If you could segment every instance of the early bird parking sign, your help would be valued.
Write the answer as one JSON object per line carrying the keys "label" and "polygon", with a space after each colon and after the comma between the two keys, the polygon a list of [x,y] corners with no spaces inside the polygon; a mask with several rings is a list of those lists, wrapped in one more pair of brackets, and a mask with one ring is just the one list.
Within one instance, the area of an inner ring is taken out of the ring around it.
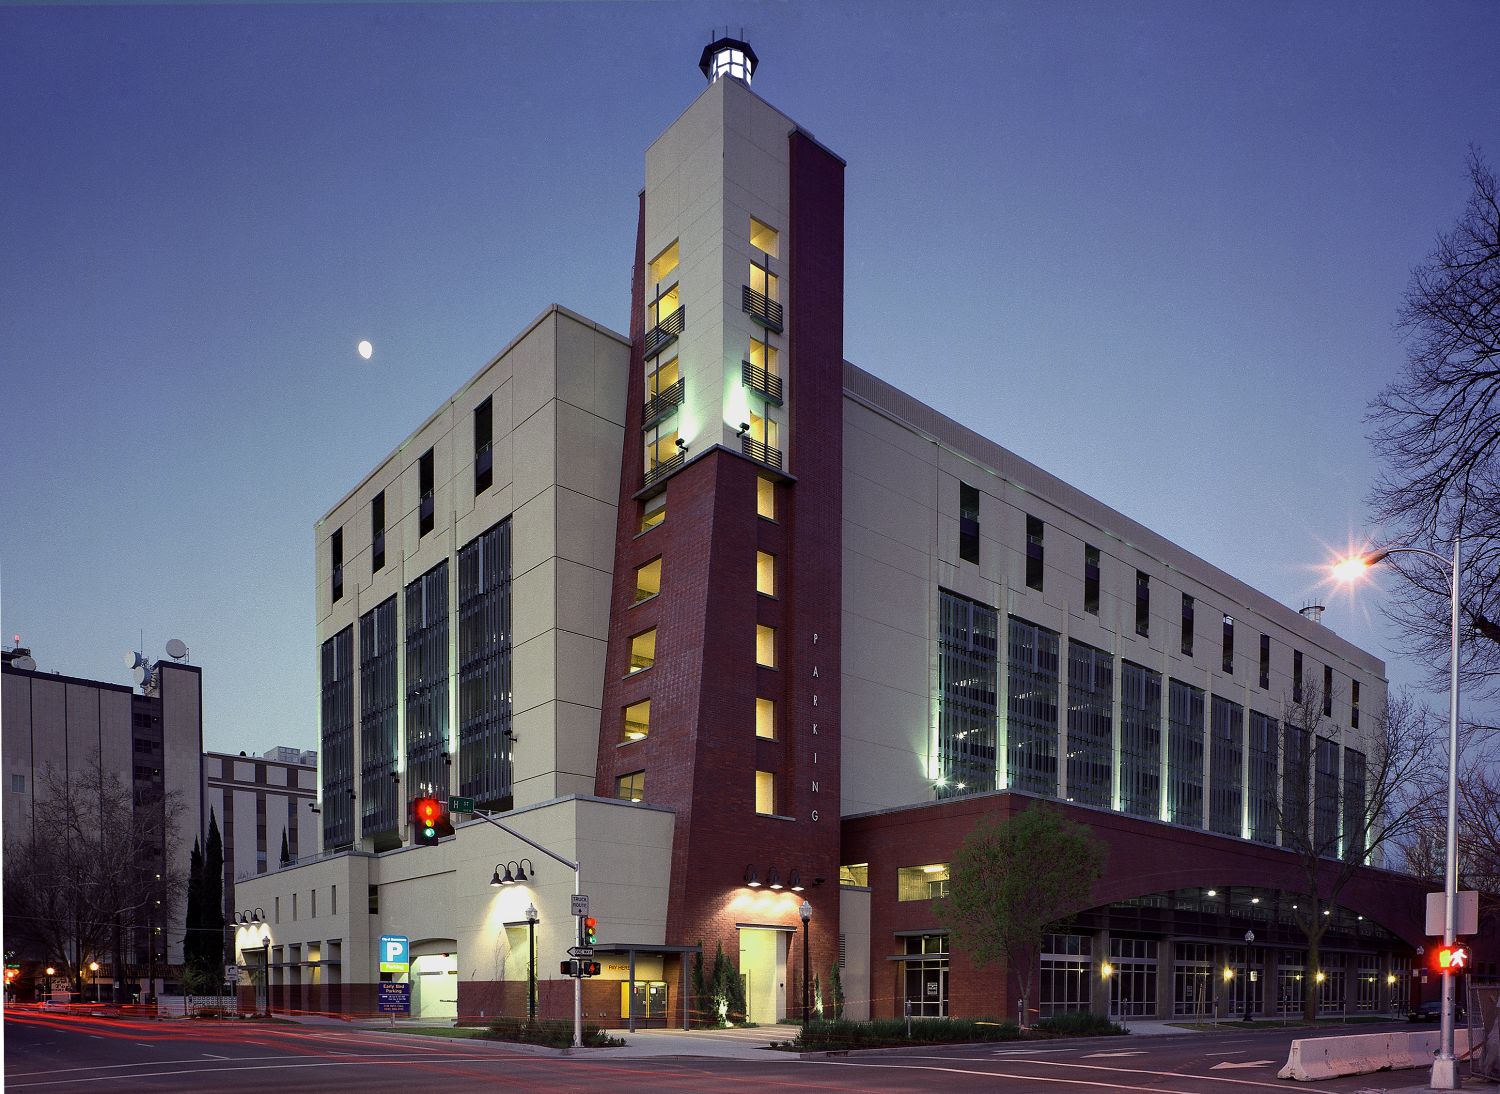
{"label": "early bird parking sign", "polygon": [[381,936],[378,951],[379,971],[402,974],[409,972],[409,941],[407,936]]}

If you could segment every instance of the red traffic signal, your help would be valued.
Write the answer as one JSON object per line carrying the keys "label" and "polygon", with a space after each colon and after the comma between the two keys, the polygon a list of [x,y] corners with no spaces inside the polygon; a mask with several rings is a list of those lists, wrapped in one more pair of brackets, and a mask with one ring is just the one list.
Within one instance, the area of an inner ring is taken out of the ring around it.
{"label": "red traffic signal", "polygon": [[601,963],[593,960],[585,960],[581,962],[583,976],[592,977],[600,975],[601,971]]}
{"label": "red traffic signal", "polygon": [[582,917],[580,924],[580,945],[592,947],[597,943],[597,919],[593,917]]}
{"label": "red traffic signal", "polygon": [[1436,952],[1437,967],[1440,972],[1448,973],[1468,971],[1470,954],[1467,947],[1459,945],[1439,947]]}
{"label": "red traffic signal", "polygon": [[560,970],[562,975],[566,977],[592,977],[601,975],[602,967],[600,961],[590,960],[568,959],[560,961]]}
{"label": "red traffic signal", "polygon": [[412,802],[412,815],[414,831],[414,844],[426,846],[436,846],[439,841],[439,833],[444,820],[445,811],[441,801],[433,797],[418,797]]}

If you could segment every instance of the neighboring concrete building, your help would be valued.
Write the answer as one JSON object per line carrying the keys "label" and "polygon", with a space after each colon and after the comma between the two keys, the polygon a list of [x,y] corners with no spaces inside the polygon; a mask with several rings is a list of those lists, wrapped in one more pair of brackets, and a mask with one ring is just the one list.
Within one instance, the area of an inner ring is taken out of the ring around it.
{"label": "neighboring concrete building", "polygon": [[[115,778],[132,794],[136,810],[163,810],[170,801],[178,806],[174,825],[157,828],[176,837],[158,849],[155,861],[186,871],[191,842],[201,831],[202,684],[200,667],[177,661],[157,661],[137,693],[127,686],[66,676],[39,668],[28,650],[5,650],[0,673],[0,747],[5,775],[3,824],[8,841],[31,829],[40,803],[44,818],[49,772],[71,784],[84,769]],[[181,963],[180,910],[165,906],[153,924],[133,930],[120,979],[143,983],[154,963],[159,991],[168,976],[168,966]],[[23,982],[40,967],[58,961],[60,954],[20,953]],[[97,981],[114,977],[112,953],[82,955],[105,966]]]}
{"label": "neighboring concrete building", "polygon": [[[721,943],[746,980],[750,1020],[766,1023],[800,1013],[802,905],[811,911],[811,970],[825,979],[838,961],[852,1015],[1014,1014],[1011,987],[952,952],[933,909],[957,846],[978,819],[1053,798],[1112,846],[1109,868],[1074,928],[1053,937],[1042,966],[1041,1013],[1091,1008],[1128,1016],[1240,1012],[1249,978],[1221,971],[1251,964],[1253,1009],[1287,1008],[1302,975],[1322,974],[1329,1008],[1400,1009],[1421,924],[1418,886],[1372,868],[1348,888],[1318,970],[1306,969],[1284,891],[1297,877],[1274,821],[1286,697],[1305,688],[1329,697],[1319,735],[1316,824],[1339,826],[1363,803],[1363,765],[1387,690],[1381,661],[843,359],[843,161],[748,88],[757,58],[745,43],[724,39],[703,51],[708,87],[648,150],[634,261],[632,330],[628,339],[552,307],[317,523],[317,636],[322,677],[320,780],[324,858],[241,883],[241,903],[265,907],[271,922],[243,930],[242,954],[268,949],[281,1004],[373,1009],[380,935],[411,940],[414,1008],[427,1016],[525,1011],[527,903],[536,905],[543,1012],[563,1013],[571,987],[552,971],[572,939],[573,873],[481,819],[463,819],[437,849],[409,846],[408,805],[416,795],[462,795],[580,867],[609,960],[584,993],[590,1018],[678,1015],[689,952]],[[525,883],[489,887],[509,866]]]}
{"label": "neighboring concrete building", "polygon": [[[210,752],[203,754],[205,833],[209,816],[217,819],[224,852],[224,909],[227,922],[241,910],[235,899],[235,885],[238,878],[255,876],[315,854],[318,849],[316,803],[316,751],[280,746],[257,756]],[[283,844],[286,848],[287,860],[282,860]]]}

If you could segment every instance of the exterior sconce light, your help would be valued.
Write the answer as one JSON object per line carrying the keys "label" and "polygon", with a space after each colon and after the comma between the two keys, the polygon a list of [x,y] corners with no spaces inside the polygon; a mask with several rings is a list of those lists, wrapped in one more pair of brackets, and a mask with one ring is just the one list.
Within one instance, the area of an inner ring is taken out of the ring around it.
{"label": "exterior sconce light", "polygon": [[745,885],[751,888],[758,888],[761,884],[758,874],[753,865],[747,865],[744,874],[744,881]]}
{"label": "exterior sconce light", "polygon": [[773,867],[768,869],[766,882],[769,889],[780,891],[784,888],[778,871]]}
{"label": "exterior sconce light", "polygon": [[788,887],[794,892],[803,892],[805,887],[802,883],[799,870],[793,869],[789,872],[788,881]]}

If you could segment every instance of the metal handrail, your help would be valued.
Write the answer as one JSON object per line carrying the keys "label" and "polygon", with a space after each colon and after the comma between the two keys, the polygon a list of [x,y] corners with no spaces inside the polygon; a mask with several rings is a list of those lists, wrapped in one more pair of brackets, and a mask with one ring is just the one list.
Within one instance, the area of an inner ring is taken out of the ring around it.
{"label": "metal handrail", "polygon": [[765,294],[758,292],[747,286],[742,286],[742,309],[754,319],[779,333],[783,327],[782,307],[779,302],[769,299]]}
{"label": "metal handrail", "polygon": [[747,360],[742,362],[742,378],[744,383],[761,394],[779,404],[783,402],[783,384],[780,376]]}
{"label": "metal handrail", "polygon": [[744,436],[741,440],[743,454],[778,469],[782,467],[782,455],[779,449],[769,447],[766,443]]}
{"label": "metal handrail", "polygon": [[686,458],[686,453],[679,451],[676,455],[647,470],[644,477],[644,485],[649,487],[672,473],[684,465]]}
{"label": "metal handrail", "polygon": [[648,428],[674,411],[684,400],[684,379],[679,379],[647,400],[644,406],[642,428]]}
{"label": "metal handrail", "polygon": [[644,355],[649,358],[659,353],[685,330],[685,308],[679,307],[676,311],[660,322],[646,334],[644,341]]}

